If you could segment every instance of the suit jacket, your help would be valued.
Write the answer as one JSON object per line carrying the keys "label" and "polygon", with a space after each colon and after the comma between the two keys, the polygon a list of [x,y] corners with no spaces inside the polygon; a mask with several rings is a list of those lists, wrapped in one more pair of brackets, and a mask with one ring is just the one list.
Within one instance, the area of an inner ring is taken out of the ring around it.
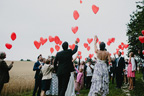
{"label": "suit jacket", "polygon": [[36,71],[35,76],[34,78],[37,79],[39,78],[40,71],[39,66],[41,65],[39,61],[38,61],[34,64],[33,71]]}
{"label": "suit jacket", "polygon": [[9,75],[9,70],[14,66],[10,65],[8,66],[5,61],[0,59],[0,84],[8,83],[9,81],[10,76]]}
{"label": "suit jacket", "polygon": [[57,74],[57,76],[67,74],[73,71],[74,71],[74,67],[72,61],[72,55],[76,53],[78,49],[78,46],[76,45],[74,50],[72,51],[71,49],[65,50],[58,52],[55,58],[54,64],[54,68]]}
{"label": "suit jacket", "polygon": [[[120,57],[119,61],[118,61],[118,67],[116,66],[117,67],[116,69],[116,72],[120,72],[120,73],[123,72],[123,69],[125,69],[125,61],[123,57]],[[117,63],[118,58],[116,59],[116,63]],[[117,65],[117,64],[116,65]]]}

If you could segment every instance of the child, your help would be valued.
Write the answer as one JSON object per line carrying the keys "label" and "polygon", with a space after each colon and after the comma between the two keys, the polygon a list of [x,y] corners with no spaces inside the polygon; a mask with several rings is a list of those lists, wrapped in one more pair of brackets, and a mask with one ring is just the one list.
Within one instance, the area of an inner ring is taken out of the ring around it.
{"label": "child", "polygon": [[41,70],[43,78],[42,76],[42,86],[41,90],[42,88],[41,95],[41,96],[45,96],[46,91],[50,89],[51,80],[52,76],[52,71],[54,67],[54,66],[50,64],[50,60],[47,59],[46,61],[46,65],[45,63]]}
{"label": "child", "polygon": [[78,73],[76,81],[76,85],[75,90],[79,92],[76,93],[79,94],[82,86],[82,81],[83,73],[83,69],[79,69],[81,70],[79,72],[77,68],[74,69],[78,72],[76,73]]}

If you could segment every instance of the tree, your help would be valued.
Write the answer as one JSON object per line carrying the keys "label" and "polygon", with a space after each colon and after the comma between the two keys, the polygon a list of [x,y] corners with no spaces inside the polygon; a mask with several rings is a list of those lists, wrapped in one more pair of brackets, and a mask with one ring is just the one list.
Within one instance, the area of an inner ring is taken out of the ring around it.
{"label": "tree", "polygon": [[129,16],[131,17],[129,24],[128,22],[127,27],[127,33],[129,46],[128,49],[128,53],[133,52],[134,52],[135,55],[138,55],[138,49],[143,50],[143,44],[140,42],[138,37],[141,36],[142,36],[142,35],[141,31],[144,30],[144,0],[142,1],[136,2],[137,6],[135,7],[137,8],[135,12],[131,13],[133,14]]}

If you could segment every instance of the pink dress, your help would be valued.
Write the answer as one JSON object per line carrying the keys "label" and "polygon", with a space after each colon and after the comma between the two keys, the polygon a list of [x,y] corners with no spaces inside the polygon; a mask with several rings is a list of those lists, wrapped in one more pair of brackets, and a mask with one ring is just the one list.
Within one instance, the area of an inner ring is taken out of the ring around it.
{"label": "pink dress", "polygon": [[129,59],[129,62],[127,70],[127,77],[135,77],[135,71],[132,71],[132,66],[131,59]]}

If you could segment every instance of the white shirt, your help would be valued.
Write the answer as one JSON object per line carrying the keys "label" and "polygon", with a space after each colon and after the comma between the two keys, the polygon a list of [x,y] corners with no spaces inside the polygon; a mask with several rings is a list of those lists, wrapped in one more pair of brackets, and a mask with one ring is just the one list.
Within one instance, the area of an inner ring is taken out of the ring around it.
{"label": "white shirt", "polygon": [[132,67],[132,71],[136,70],[136,65],[135,60],[132,56],[131,61]]}
{"label": "white shirt", "polygon": [[86,64],[87,68],[86,70],[87,74],[87,76],[92,76],[93,75],[92,70],[92,69],[91,68],[93,68],[95,67],[91,64],[90,67],[91,65],[91,67],[90,69],[89,65],[90,64]]}
{"label": "white shirt", "polygon": [[122,56],[118,57],[116,67],[118,67],[118,65],[119,61],[121,57]]}

